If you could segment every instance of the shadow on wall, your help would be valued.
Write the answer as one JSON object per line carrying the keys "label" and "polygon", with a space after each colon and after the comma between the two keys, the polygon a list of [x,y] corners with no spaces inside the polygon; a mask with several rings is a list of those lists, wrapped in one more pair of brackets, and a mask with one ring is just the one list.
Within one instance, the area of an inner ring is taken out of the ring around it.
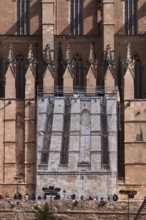
{"label": "shadow on wall", "polygon": [[[34,4],[29,8],[29,19],[30,20],[33,18],[37,16],[38,16],[38,26],[37,30],[32,34],[34,35],[40,35],[41,33],[41,20],[42,22],[41,16],[42,18],[41,11],[42,11],[41,8],[41,2],[40,0],[36,0]],[[17,22],[13,24],[5,34],[9,35],[13,35],[13,34],[15,35],[17,31]],[[30,22],[30,21],[29,21],[29,28],[31,31]],[[17,7],[17,2],[16,5],[15,7]],[[24,15],[25,17],[25,14]]]}
{"label": "shadow on wall", "polygon": [[[84,20],[88,19],[91,17],[92,21],[92,25],[91,29],[85,34],[92,35],[101,35],[102,33],[102,2],[101,0],[95,1],[97,0],[93,0],[88,3],[88,4],[84,9],[83,14]],[[31,6],[30,11],[30,20],[36,16],[38,16],[38,29],[32,34],[40,34],[42,16],[41,11],[41,2],[40,0],[36,0],[34,4]],[[138,19],[139,20],[146,16],[146,12],[145,14],[146,8],[146,3],[144,3],[140,8],[138,11],[137,15]],[[16,23],[11,26],[11,28],[4,34],[15,34],[16,32],[17,27],[17,23]],[[69,34],[70,28],[70,23],[68,26],[61,31],[60,35],[64,35]],[[124,25],[119,28],[119,29],[115,34],[121,33],[124,34]],[[93,8],[93,4],[95,9],[96,10],[90,10]],[[146,30],[145,32],[142,34],[146,34]]]}
{"label": "shadow on wall", "polygon": [[[84,20],[83,23],[84,23],[87,21],[85,20],[90,18],[92,20],[92,24],[91,29],[85,34],[90,35],[102,35],[102,2],[101,0],[97,1],[96,0],[92,0],[84,9],[83,12],[83,16]],[[137,15],[137,17],[138,21],[143,18],[146,16],[146,3],[144,3],[139,9]],[[70,34],[70,24],[59,33],[59,35],[66,35]],[[124,31],[125,25],[122,25],[115,34],[116,34],[124,35],[125,33],[125,29]],[[137,32],[138,30],[138,22],[137,23]],[[93,12],[93,4],[95,9]],[[146,31],[142,33],[142,34],[146,34]],[[130,22],[129,20],[128,23]],[[83,32],[84,34],[84,29]]]}
{"label": "shadow on wall", "polygon": [[[91,19],[92,21],[91,29],[85,34],[90,35],[101,35],[102,33],[102,24],[101,26],[102,20],[102,1],[100,0],[96,1],[98,0],[92,0],[92,2],[91,0],[85,8],[84,7],[83,14],[83,21],[84,19],[83,23],[86,23],[86,19]],[[58,33],[58,35],[69,35],[70,33],[70,23],[68,26],[64,28],[61,32]],[[73,24],[75,22],[75,18],[74,20]],[[83,35],[84,33],[84,28],[83,30]],[[94,8],[94,12],[93,10]]]}
{"label": "shadow on wall", "polygon": [[[136,17],[137,15],[137,22],[136,26],[137,24],[136,29],[137,33],[135,34],[141,34],[145,35],[146,33],[146,31],[142,32],[143,33],[138,33],[139,30],[138,25],[139,20],[145,17],[146,20],[146,3],[144,3],[139,9],[137,12]],[[121,35],[125,35],[125,25],[122,25],[115,34],[116,35],[120,34]],[[133,15],[132,20],[134,20],[134,16]],[[131,20],[128,20],[128,24],[130,21]],[[125,16],[124,14],[123,17]]]}

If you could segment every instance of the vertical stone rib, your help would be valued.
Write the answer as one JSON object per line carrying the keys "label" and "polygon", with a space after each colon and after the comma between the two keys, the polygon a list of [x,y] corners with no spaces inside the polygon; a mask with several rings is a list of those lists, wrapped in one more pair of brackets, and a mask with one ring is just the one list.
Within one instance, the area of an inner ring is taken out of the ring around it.
{"label": "vertical stone rib", "polygon": [[61,164],[67,164],[68,162],[68,150],[69,146],[70,134],[69,136],[70,128],[70,120],[71,116],[70,113],[71,109],[70,100],[67,96],[66,98],[65,106],[64,121],[64,129],[62,143],[61,159]]}
{"label": "vertical stone rib", "polygon": [[114,192],[117,191],[117,118],[116,99],[114,98],[108,98],[107,101],[106,112],[107,110],[107,120],[108,136],[108,140],[109,162],[111,174],[111,185],[112,189],[110,191]]}
{"label": "vertical stone rib", "polygon": [[64,97],[55,97],[54,109],[53,113],[53,117],[52,130],[51,139],[49,155],[48,166],[49,172],[50,170],[52,171],[59,168],[60,163],[60,157],[62,146],[62,140],[63,128],[64,122],[63,124],[64,114],[64,110],[65,106]]}
{"label": "vertical stone rib", "polygon": [[46,121],[47,119],[46,126],[46,130],[44,138],[43,152],[42,156],[41,161],[43,164],[47,164],[48,162],[49,154],[51,139],[51,135],[52,127],[53,119],[54,103],[54,99],[49,98],[49,102],[47,112],[47,116]]}
{"label": "vertical stone rib", "polygon": [[104,96],[101,100],[101,130],[102,134],[101,139],[102,157],[102,165],[105,166],[109,166],[109,162],[108,149],[108,139],[107,124],[106,106],[106,99]]}

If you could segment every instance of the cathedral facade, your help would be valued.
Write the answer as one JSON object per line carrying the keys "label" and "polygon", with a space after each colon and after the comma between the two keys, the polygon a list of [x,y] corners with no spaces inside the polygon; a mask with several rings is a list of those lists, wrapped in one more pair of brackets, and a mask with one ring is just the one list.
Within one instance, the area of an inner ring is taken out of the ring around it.
{"label": "cathedral facade", "polygon": [[42,194],[42,188],[52,186],[59,187],[69,195],[73,193],[86,196],[95,195],[106,197],[122,189],[137,190],[136,198],[143,198],[146,190],[145,161],[146,113],[145,54],[146,33],[145,29],[146,17],[145,11],[146,7],[146,1],[126,0],[25,0],[7,0],[7,5],[5,0],[1,0],[0,7],[0,101],[0,171],[0,192],[14,194],[17,190],[23,194],[28,193]]}

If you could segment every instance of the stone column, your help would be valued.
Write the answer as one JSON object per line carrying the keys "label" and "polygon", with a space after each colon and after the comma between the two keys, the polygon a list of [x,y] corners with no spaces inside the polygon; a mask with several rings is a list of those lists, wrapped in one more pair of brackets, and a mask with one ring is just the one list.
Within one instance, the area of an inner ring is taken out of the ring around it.
{"label": "stone column", "polygon": [[5,98],[16,98],[16,87],[15,83],[16,73],[16,66],[13,50],[13,48],[12,43],[9,47],[9,51],[8,58],[9,65],[5,75],[6,80],[5,91]]}
{"label": "stone column", "polygon": [[33,98],[32,100],[25,100],[25,143],[24,141],[25,145],[25,183],[28,184],[34,184],[35,178],[35,167],[36,155],[35,151],[36,151],[35,147],[36,133],[35,124],[36,126],[36,102]]}
{"label": "stone column", "polygon": [[100,98],[95,97],[97,98],[91,98],[91,171],[97,172],[101,171],[101,119],[100,114],[101,116],[100,103]]}
{"label": "stone column", "polygon": [[70,171],[77,171],[78,169],[79,156],[80,140],[80,98],[72,98],[71,101],[71,116],[70,131],[70,135],[69,152],[69,162],[68,166]]}
{"label": "stone column", "polygon": [[10,183],[14,182],[14,178],[17,174],[16,171],[17,167],[16,160],[16,122],[16,102],[15,100],[11,100],[11,101],[6,99],[4,105],[4,119],[3,117],[4,123],[4,136],[3,140],[4,146],[4,156],[3,160],[4,168],[4,182],[6,183]]}
{"label": "stone column", "polygon": [[43,49],[45,48],[47,44],[49,44],[51,49],[54,50],[54,7],[55,1],[53,0],[42,0],[42,30],[43,34],[42,32],[43,39],[42,37],[43,45]]}
{"label": "stone column", "polygon": [[117,156],[118,158],[117,151],[117,112],[116,107],[117,109],[117,103],[116,98],[107,98],[106,113],[107,111],[107,121],[108,143],[109,157],[109,161],[111,176],[110,181],[109,192],[115,193],[117,189]]}
{"label": "stone column", "polygon": [[[30,45],[28,55],[28,59],[29,65],[27,71],[25,75],[25,122],[25,182],[27,186],[26,185],[26,189],[28,193],[30,188],[30,191],[32,186],[32,188],[34,187],[35,179],[35,167],[36,155],[35,151],[36,129],[36,109],[35,90],[35,86],[36,66],[36,61],[33,55],[32,46],[33,45]],[[29,190],[28,188],[29,186]]]}
{"label": "stone column", "polygon": [[114,50],[114,0],[103,0],[103,50],[105,50],[107,45],[110,44],[111,46],[111,50]]}

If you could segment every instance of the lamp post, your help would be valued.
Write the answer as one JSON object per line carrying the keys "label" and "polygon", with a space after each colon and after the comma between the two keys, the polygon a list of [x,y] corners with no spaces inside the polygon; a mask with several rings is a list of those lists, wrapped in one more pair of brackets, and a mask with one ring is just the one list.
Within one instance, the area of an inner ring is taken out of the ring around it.
{"label": "lamp post", "polygon": [[50,202],[51,202],[50,206],[51,218],[53,220],[53,208],[52,207],[53,203],[52,196],[55,195],[55,197],[58,193],[58,191],[59,193],[61,189],[60,188],[56,188],[53,186],[48,186],[50,187],[45,188],[47,187],[43,187],[42,190],[44,192],[45,196],[48,195],[50,195],[50,200],[51,198]]}
{"label": "lamp post", "polygon": [[137,191],[133,190],[120,190],[119,192],[120,194],[124,194],[127,195],[127,199],[128,199],[127,203],[128,209],[128,214],[127,212],[128,216],[127,215],[128,219],[129,220],[130,215],[129,208],[129,200],[130,198],[134,198],[134,197],[137,193]]}

